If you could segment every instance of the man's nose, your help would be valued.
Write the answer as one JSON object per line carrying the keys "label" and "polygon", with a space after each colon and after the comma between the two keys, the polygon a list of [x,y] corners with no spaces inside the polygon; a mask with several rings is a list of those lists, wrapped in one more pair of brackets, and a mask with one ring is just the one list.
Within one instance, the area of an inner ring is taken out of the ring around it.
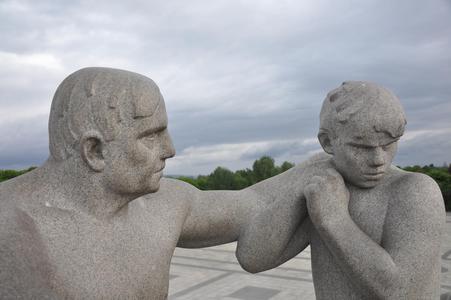
{"label": "man's nose", "polygon": [[370,165],[373,167],[379,167],[383,165],[384,165],[385,161],[384,150],[381,148],[383,147],[375,147],[373,151],[372,155],[370,159]]}
{"label": "man's nose", "polygon": [[162,144],[162,148],[163,158],[165,159],[173,157],[175,154],[175,149],[171,138],[168,132],[166,130]]}

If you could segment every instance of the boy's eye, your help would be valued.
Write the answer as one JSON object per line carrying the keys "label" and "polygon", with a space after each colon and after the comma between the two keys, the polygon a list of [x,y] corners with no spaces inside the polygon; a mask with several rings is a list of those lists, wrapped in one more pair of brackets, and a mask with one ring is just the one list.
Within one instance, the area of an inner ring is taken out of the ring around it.
{"label": "boy's eye", "polygon": [[394,145],[396,141],[394,141],[390,143],[382,146],[383,150],[385,151],[389,149],[390,147]]}
{"label": "boy's eye", "polygon": [[359,144],[351,144],[352,147],[359,149],[369,149],[373,148],[373,147],[365,145]]}

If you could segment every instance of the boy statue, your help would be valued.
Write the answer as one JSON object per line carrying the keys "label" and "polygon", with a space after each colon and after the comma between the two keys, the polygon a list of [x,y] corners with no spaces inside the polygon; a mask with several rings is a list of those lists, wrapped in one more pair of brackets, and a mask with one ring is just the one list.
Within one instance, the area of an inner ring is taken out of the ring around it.
{"label": "boy statue", "polygon": [[327,155],[305,162],[298,182],[303,187],[301,203],[297,200],[289,203],[276,201],[255,216],[239,241],[241,251],[237,253],[243,268],[254,273],[276,267],[296,255],[310,244],[313,280],[317,299],[438,299],[440,290],[440,243],[445,217],[444,203],[438,185],[429,177],[422,174],[406,172],[391,164],[397,149],[397,143],[403,133],[406,122],[403,110],[398,99],[387,89],[369,82],[344,82],[340,87],[330,92],[324,101],[320,115],[319,141]]}

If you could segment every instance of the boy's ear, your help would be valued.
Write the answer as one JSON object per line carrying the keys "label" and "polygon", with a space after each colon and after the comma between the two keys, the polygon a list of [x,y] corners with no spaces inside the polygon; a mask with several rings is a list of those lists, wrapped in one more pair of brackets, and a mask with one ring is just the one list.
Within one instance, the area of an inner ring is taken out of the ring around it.
{"label": "boy's ear", "polygon": [[103,144],[104,144],[102,135],[96,131],[89,131],[84,133],[80,140],[80,148],[81,156],[83,160],[89,167],[91,169],[96,172],[100,172],[104,170],[105,164],[103,153]]}
{"label": "boy's ear", "polygon": [[333,150],[331,138],[331,134],[326,130],[322,129],[321,128],[318,134],[318,139],[324,151],[329,154],[333,155]]}

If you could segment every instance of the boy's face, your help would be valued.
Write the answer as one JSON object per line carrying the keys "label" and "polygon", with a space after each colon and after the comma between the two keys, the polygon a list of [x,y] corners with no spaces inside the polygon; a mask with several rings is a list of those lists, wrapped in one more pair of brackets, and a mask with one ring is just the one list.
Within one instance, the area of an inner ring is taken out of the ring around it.
{"label": "boy's face", "polygon": [[348,183],[361,188],[372,188],[379,184],[385,177],[390,167],[397,150],[397,142],[399,138],[394,138],[386,132],[376,132],[373,125],[369,122],[364,126],[358,126],[352,121],[347,124],[336,129],[336,137],[331,142],[333,153],[333,160],[337,169]]}

